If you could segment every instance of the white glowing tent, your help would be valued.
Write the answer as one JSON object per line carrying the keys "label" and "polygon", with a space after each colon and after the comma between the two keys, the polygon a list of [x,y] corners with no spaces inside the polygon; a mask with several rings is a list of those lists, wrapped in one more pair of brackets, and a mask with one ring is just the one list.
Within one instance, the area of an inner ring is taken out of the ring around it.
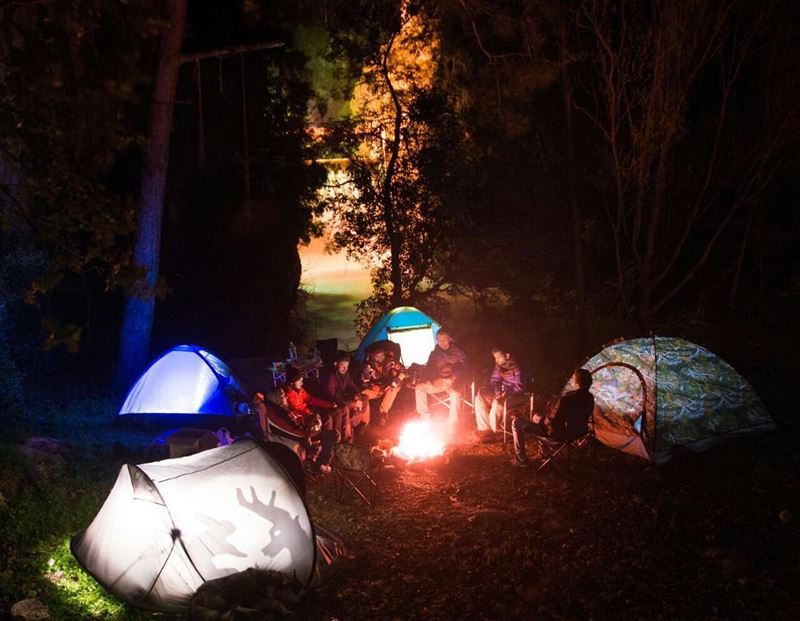
{"label": "white glowing tent", "polygon": [[257,443],[246,440],[186,457],[139,465],[124,465],[109,495],[99,512],[85,532],[73,538],[71,546],[73,555],[96,580],[119,598],[141,607],[164,612],[186,608],[192,595],[203,582],[254,567],[278,571],[295,576],[304,587],[309,584],[314,574],[316,549],[313,527],[304,502],[293,482],[276,460]]}
{"label": "white glowing tent", "polygon": [[365,349],[372,343],[381,340],[389,340],[400,345],[402,363],[406,366],[416,363],[425,364],[430,353],[436,345],[436,338],[440,325],[430,317],[421,311],[413,307],[397,307],[384,315],[371,329],[362,341],[357,352],[357,358],[363,362]]}
{"label": "white glowing tent", "polygon": [[246,388],[237,380],[227,365],[211,352],[194,345],[179,345],[164,353],[152,363],[130,389],[118,415],[183,415],[232,416],[236,414],[237,404],[248,400]]}

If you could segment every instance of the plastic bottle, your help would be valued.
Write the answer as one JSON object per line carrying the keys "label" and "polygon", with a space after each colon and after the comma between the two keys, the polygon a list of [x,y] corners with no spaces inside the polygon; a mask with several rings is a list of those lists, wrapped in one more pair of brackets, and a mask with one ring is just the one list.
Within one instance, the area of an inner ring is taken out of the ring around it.
{"label": "plastic bottle", "polygon": [[288,360],[291,361],[296,361],[297,359],[297,351],[296,347],[293,342],[290,341],[289,346]]}

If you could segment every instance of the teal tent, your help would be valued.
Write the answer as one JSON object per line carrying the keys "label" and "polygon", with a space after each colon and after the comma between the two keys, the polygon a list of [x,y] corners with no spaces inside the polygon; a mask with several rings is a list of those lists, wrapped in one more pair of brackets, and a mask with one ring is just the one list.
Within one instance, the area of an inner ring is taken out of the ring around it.
{"label": "teal tent", "polygon": [[413,307],[404,306],[395,308],[385,314],[371,329],[363,339],[357,351],[357,359],[363,362],[365,349],[371,344],[380,340],[388,340],[399,344],[401,349],[401,356],[403,364],[407,366],[415,363],[425,364],[429,355],[436,343],[436,335],[440,327],[436,321],[421,311]]}
{"label": "teal tent", "polygon": [[775,429],[775,425],[755,391],[729,364],[703,347],[682,339],[656,336],[629,340],[619,340],[609,345],[581,366],[592,373],[593,379],[591,390],[595,398],[594,424],[597,439],[610,447],[659,463],[669,460],[679,450],[701,451],[730,437]]}

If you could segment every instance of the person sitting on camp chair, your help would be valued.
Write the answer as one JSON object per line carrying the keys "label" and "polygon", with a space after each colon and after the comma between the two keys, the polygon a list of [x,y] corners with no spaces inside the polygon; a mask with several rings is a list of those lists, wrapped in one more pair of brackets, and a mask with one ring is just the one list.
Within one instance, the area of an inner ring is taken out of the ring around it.
{"label": "person sitting on camp chair", "polygon": [[322,473],[330,472],[330,463],[333,456],[333,448],[340,438],[339,427],[341,427],[342,416],[335,404],[313,396],[303,389],[303,376],[299,369],[290,366],[286,374],[286,383],[282,388],[288,407],[289,417],[295,424],[304,429],[312,442],[319,442],[320,450],[312,459],[312,469]]}
{"label": "person sitting on camp chair", "polygon": [[[301,463],[307,462],[312,469],[316,469],[314,463],[315,459],[321,451],[321,438],[319,433],[322,429],[322,423],[319,417],[315,416],[307,422],[292,416],[285,392],[282,388],[278,387],[266,393],[256,393],[252,401],[253,407],[258,416],[265,442],[281,444],[287,447],[296,454]],[[331,431],[333,438],[335,443],[335,433]]]}
{"label": "person sitting on camp chair", "polygon": [[487,385],[479,390],[475,400],[476,436],[483,441],[489,440],[493,434],[497,432],[498,421],[501,417],[504,401],[512,401],[513,397],[521,395],[523,391],[520,368],[509,352],[496,346],[491,350],[495,363]]}
{"label": "person sitting on camp chair", "polygon": [[369,409],[365,399],[360,394],[349,372],[350,356],[345,352],[339,351],[336,356],[333,369],[329,370],[323,378],[323,387],[325,396],[339,408],[343,413],[344,428],[342,432],[344,441],[348,442],[352,441],[354,429],[363,423],[369,424]]}
{"label": "person sitting on camp chair", "polygon": [[541,456],[546,457],[561,444],[572,441],[586,434],[589,429],[589,422],[593,414],[594,406],[594,398],[589,389],[592,383],[592,374],[587,370],[579,367],[572,376],[572,382],[578,388],[563,395],[559,401],[551,421],[552,425],[550,433],[544,426],[542,417],[536,414],[531,421],[521,417],[515,417],[512,423],[513,443],[515,455],[511,463],[516,466],[525,467],[529,465],[525,447],[525,431],[532,432],[538,443]]}
{"label": "person sitting on camp chair", "polygon": [[427,399],[429,394],[447,392],[449,399],[449,412],[447,421],[448,435],[454,435],[458,421],[458,410],[460,403],[461,395],[456,387],[456,383],[466,364],[466,356],[462,349],[453,342],[450,335],[445,329],[441,328],[436,335],[437,344],[430,354],[425,367],[426,381],[415,384],[415,397],[417,414],[424,420],[429,420],[431,415]]}
{"label": "person sitting on camp chair", "polygon": [[406,377],[406,370],[396,357],[392,348],[388,345],[384,347],[373,347],[367,353],[364,366],[361,375],[361,395],[370,403],[374,400],[380,399],[378,415],[374,416],[369,415],[369,420],[376,420],[382,426],[386,425],[389,413]]}
{"label": "person sitting on camp chair", "polygon": [[250,408],[253,413],[258,419],[259,424],[263,437],[263,441],[267,441],[269,433],[267,418],[267,408],[264,394],[260,392],[255,392],[251,400]]}

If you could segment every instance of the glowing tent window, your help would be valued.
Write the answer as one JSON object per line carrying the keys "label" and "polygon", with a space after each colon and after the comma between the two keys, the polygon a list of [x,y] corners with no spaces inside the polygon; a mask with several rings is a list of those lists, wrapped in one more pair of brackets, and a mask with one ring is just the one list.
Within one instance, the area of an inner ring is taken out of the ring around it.
{"label": "glowing tent window", "polygon": [[426,365],[429,356],[435,345],[433,329],[431,325],[426,325],[421,327],[399,330],[388,330],[388,336],[389,340],[400,345],[401,351],[402,362],[405,366],[409,366],[414,363]]}

